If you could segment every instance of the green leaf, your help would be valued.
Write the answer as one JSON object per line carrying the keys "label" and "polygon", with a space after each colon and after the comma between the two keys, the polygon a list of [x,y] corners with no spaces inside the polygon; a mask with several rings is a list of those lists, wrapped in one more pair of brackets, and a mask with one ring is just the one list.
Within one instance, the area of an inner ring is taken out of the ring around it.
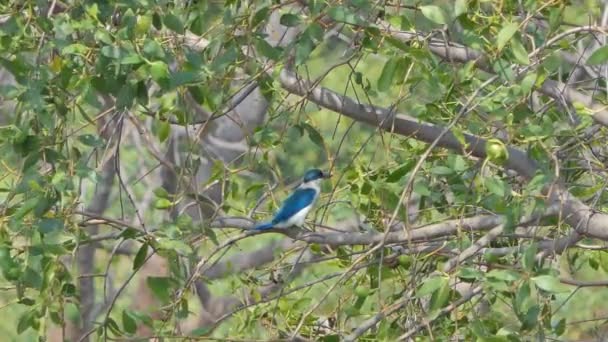
{"label": "green leaf", "polygon": [[309,307],[312,301],[312,298],[308,297],[304,297],[297,300],[292,304],[291,309],[297,312],[302,312],[307,308]]}
{"label": "green leaf", "polygon": [[582,115],[592,115],[593,113],[585,104],[579,101],[574,101],[572,104],[577,114]]}
{"label": "green leaf", "polygon": [[45,218],[39,221],[38,228],[39,232],[46,234],[56,231],[62,230],[64,226],[64,224],[62,220],[51,218]]}
{"label": "green leaf", "polygon": [[152,327],[153,325],[153,321],[150,316],[142,312],[136,311],[130,311],[129,309],[129,315],[133,317],[135,319],[143,323],[147,326]]}
{"label": "green leaf", "polygon": [[414,183],[413,187],[413,191],[418,194],[422,196],[430,196],[431,194],[431,192],[426,183],[427,182],[422,181],[418,181]]}
{"label": "green leaf", "polygon": [[411,160],[402,165],[396,169],[387,176],[386,181],[388,183],[392,183],[400,181],[412,168],[414,166],[415,162],[414,160]]}
{"label": "green leaf", "polygon": [[147,278],[147,286],[151,289],[153,293],[160,301],[164,303],[170,301],[170,293],[172,285],[171,278],[163,277],[151,277],[151,276]]}
{"label": "green leaf", "polygon": [[518,288],[513,300],[515,312],[519,315],[526,311],[526,308],[531,298],[531,291],[529,282],[526,280],[521,283]]}
{"label": "green leaf", "polygon": [[301,22],[300,17],[294,14],[288,13],[281,15],[280,22],[280,24],[287,27],[292,27],[296,26]]}
{"label": "green leaf", "polygon": [[531,278],[537,287],[543,290],[548,292],[555,293],[568,292],[569,288],[565,285],[561,283],[557,277],[550,275],[542,275],[535,277]]}
{"label": "green leaf", "polygon": [[332,335],[325,335],[320,338],[320,341],[325,342],[339,342],[340,340],[340,335],[334,334],[330,334]]}
{"label": "green leaf", "polygon": [[157,198],[169,198],[169,194],[165,188],[161,187],[158,187],[153,190],[153,192]]}
{"label": "green leaf", "polygon": [[487,273],[486,277],[505,281],[506,282],[512,282],[517,280],[521,278],[520,274],[514,271],[510,270],[495,269]]}
{"label": "green leaf", "polygon": [[594,51],[591,56],[587,59],[586,64],[592,66],[606,63],[608,60],[608,45],[600,48]]}
{"label": "green leaf", "polygon": [[365,23],[357,14],[351,11],[348,7],[342,6],[336,6],[338,7],[333,7],[328,10],[328,15],[333,19],[338,22],[354,25],[364,25]]}
{"label": "green leaf", "polygon": [[425,6],[421,6],[420,9],[423,15],[430,20],[438,24],[446,24],[447,22],[446,16],[442,9],[438,6],[432,5],[429,5]]}
{"label": "green leaf", "polygon": [[116,102],[116,107],[122,109],[129,108],[132,106],[135,99],[137,95],[136,85],[132,85],[126,82],[120,89]]}
{"label": "green leaf", "polygon": [[19,319],[17,325],[17,333],[20,334],[26,331],[26,330],[34,325],[35,317],[34,318],[35,310],[29,310],[22,314]]}
{"label": "green leaf", "polygon": [[147,242],[143,244],[142,244],[135,257],[133,262],[133,266],[132,269],[135,270],[139,269],[142,266],[146,259],[148,250],[148,244]]}
{"label": "green leaf", "polygon": [[165,141],[166,141],[170,134],[171,130],[171,126],[169,122],[165,121],[159,121],[158,123],[158,127],[157,134],[158,138],[161,143]]}
{"label": "green leaf", "polygon": [[78,140],[85,145],[93,147],[100,147],[104,146],[104,140],[99,137],[95,135],[91,134],[84,134],[79,136],[78,135]]}
{"label": "green leaf", "polygon": [[537,74],[533,72],[529,72],[523,79],[520,83],[520,87],[522,92],[524,95],[528,95],[531,91],[536,82]]}
{"label": "green leaf", "polygon": [[193,251],[191,247],[185,243],[179,240],[172,239],[166,238],[160,238],[156,241],[158,241],[158,247],[161,249],[178,252],[179,254],[186,255],[192,254]]}
{"label": "green leaf", "polygon": [[536,264],[535,258],[538,251],[538,246],[536,243],[532,243],[525,251],[522,258],[521,263],[522,261],[522,265],[526,270],[531,271],[533,270]]}
{"label": "green leaf", "polygon": [[304,63],[308,58],[310,54],[315,48],[316,46],[313,40],[307,35],[301,35],[300,39],[296,45],[296,49],[295,58],[296,65],[300,65]]}
{"label": "green leaf", "polygon": [[141,56],[140,56],[136,53],[132,53],[128,55],[121,58],[120,60],[120,64],[126,65],[133,64],[138,64],[143,62],[144,61]]}
{"label": "green leaf", "polygon": [[101,55],[113,59],[119,59],[121,55],[121,51],[119,47],[115,45],[106,45],[108,46],[103,46],[100,51]]}
{"label": "green leaf", "polygon": [[379,92],[385,92],[390,89],[390,88],[393,83],[393,81],[398,64],[398,59],[394,57],[388,60],[385,64],[383,68],[377,84]]}
{"label": "green leaf", "polygon": [[469,281],[470,281],[482,278],[483,274],[482,272],[477,269],[469,267],[464,267],[459,269],[457,276],[462,279]]}
{"label": "green leaf", "polygon": [[446,280],[439,289],[432,294],[430,302],[430,307],[431,311],[437,310],[441,308],[446,306],[449,302],[451,291],[450,287],[447,280]]}
{"label": "green leaf", "polygon": [[172,207],[173,203],[169,200],[165,198],[160,198],[156,200],[155,204],[155,208],[160,209],[167,209],[171,207]]}
{"label": "green leaf", "polygon": [[488,177],[484,178],[484,184],[489,191],[494,194],[500,197],[504,197],[506,192],[506,183],[501,180],[493,176],[492,177]]}
{"label": "green leaf", "polygon": [[129,314],[128,310],[124,309],[122,313],[122,319],[123,327],[124,331],[128,333],[129,334],[133,334],[136,332],[137,326],[135,319]]}
{"label": "green leaf", "polygon": [[306,123],[301,124],[306,131],[311,141],[322,149],[325,149],[324,141],[322,135],[312,126]]}
{"label": "green leaf", "polygon": [[454,170],[448,167],[444,166],[436,166],[430,169],[431,173],[435,174],[436,175],[450,175],[454,173]]}
{"label": "green leaf", "polygon": [[197,337],[208,335],[213,329],[214,328],[212,325],[208,325],[210,326],[197,328],[191,331],[190,336]]}
{"label": "green leaf", "polygon": [[540,192],[543,188],[546,183],[548,183],[549,179],[547,176],[541,173],[537,173],[528,183],[525,188],[528,193],[533,194]]}
{"label": "green leaf", "polygon": [[119,336],[123,334],[122,333],[118,325],[114,319],[110,317],[109,316],[105,322],[105,326],[110,329],[111,332]]}
{"label": "green leaf", "polygon": [[566,320],[567,319],[563,318],[556,322],[552,322],[552,328],[556,336],[560,336],[563,335],[566,329]]}
{"label": "green leaf", "polygon": [[528,330],[534,328],[539,322],[538,316],[540,312],[540,307],[537,305],[533,305],[532,308],[531,306],[523,317],[521,330]]}
{"label": "green leaf", "polygon": [[269,16],[270,11],[270,7],[269,6],[265,6],[256,11],[251,22],[251,27],[255,27],[266,20]]}
{"label": "green leaf", "polygon": [[201,72],[194,71],[180,71],[171,73],[170,78],[170,86],[172,90],[180,86],[187,85],[192,85],[200,83],[204,78]]}
{"label": "green leaf", "polygon": [[145,82],[141,81],[137,83],[136,88],[136,93],[137,101],[138,103],[147,107],[149,102],[148,89]]}
{"label": "green leaf", "polygon": [[516,61],[520,64],[525,65],[529,65],[530,63],[529,56],[528,58],[528,53],[523,45],[517,37],[516,37],[511,40],[511,48]]}
{"label": "green leaf", "polygon": [[496,40],[496,45],[498,50],[502,50],[503,47],[510,41],[513,36],[517,31],[519,27],[519,23],[514,22],[504,25],[497,35]]}
{"label": "green leaf", "polygon": [[418,290],[416,291],[415,296],[418,298],[428,295],[436,291],[446,284],[448,284],[448,279],[445,277],[433,277],[425,280]]}
{"label": "green leaf", "polygon": [[184,26],[180,18],[175,15],[171,13],[168,13],[168,14],[164,16],[163,21],[164,25],[171,30],[177,33],[183,34],[184,32]]}
{"label": "green leaf", "polygon": [[275,61],[280,59],[282,52],[281,48],[271,46],[266,40],[262,39],[256,39],[255,41],[255,45],[256,51],[262,55],[263,56],[271,60]]}
{"label": "green leaf", "polygon": [[458,17],[463,14],[466,14],[468,10],[467,1],[468,0],[456,0],[454,6],[454,17]]}

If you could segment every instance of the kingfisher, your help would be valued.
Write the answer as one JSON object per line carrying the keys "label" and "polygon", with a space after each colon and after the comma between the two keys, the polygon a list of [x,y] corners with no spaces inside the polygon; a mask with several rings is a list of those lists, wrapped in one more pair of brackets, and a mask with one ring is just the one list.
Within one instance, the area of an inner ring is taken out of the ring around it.
{"label": "kingfisher", "polygon": [[306,217],[309,212],[318,198],[320,191],[320,184],[322,180],[331,177],[330,172],[324,172],[318,169],[310,169],[304,175],[302,182],[286,200],[270,222],[261,223],[255,226],[253,230],[265,230],[275,228],[287,228],[293,226],[299,227],[303,225]]}

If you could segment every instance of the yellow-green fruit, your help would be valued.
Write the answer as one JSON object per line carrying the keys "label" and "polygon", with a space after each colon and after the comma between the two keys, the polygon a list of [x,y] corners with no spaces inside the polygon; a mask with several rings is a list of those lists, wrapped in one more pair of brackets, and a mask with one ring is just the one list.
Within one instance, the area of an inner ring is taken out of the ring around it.
{"label": "yellow-green fruit", "polygon": [[369,296],[370,292],[369,288],[368,288],[364,286],[357,286],[355,290],[355,294],[359,297],[365,297]]}
{"label": "yellow-green fruit", "polygon": [[163,62],[159,61],[155,61],[155,62],[150,63],[150,71],[152,78],[156,81],[158,81],[162,79],[166,79],[169,75],[169,70],[167,65]]}
{"label": "yellow-green fruit", "polygon": [[508,158],[508,151],[506,147],[502,141],[495,139],[490,139],[486,144],[486,153],[488,160],[497,164],[501,164],[505,162]]}
{"label": "yellow-green fruit", "polygon": [[136,35],[143,35],[149,32],[152,23],[152,19],[151,16],[145,15],[139,15],[136,22],[135,31]]}
{"label": "yellow-green fruit", "polygon": [[407,269],[409,269],[411,265],[412,261],[412,257],[408,255],[400,255],[398,258],[399,265]]}

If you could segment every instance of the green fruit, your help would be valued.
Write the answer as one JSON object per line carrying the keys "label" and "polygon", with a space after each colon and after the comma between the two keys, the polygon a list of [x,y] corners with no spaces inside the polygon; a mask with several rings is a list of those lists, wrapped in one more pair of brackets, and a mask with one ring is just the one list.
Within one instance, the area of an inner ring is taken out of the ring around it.
{"label": "green fruit", "polygon": [[152,23],[152,19],[151,16],[145,15],[138,15],[137,18],[136,22],[135,31],[136,35],[143,35],[149,32]]}
{"label": "green fruit", "polygon": [[412,257],[408,255],[400,255],[398,258],[399,265],[407,269],[409,269],[412,263]]}
{"label": "green fruit", "polygon": [[359,297],[365,297],[369,296],[370,292],[370,289],[364,286],[357,286],[355,290],[355,294]]}
{"label": "green fruit", "polygon": [[156,81],[157,81],[168,78],[169,74],[169,70],[167,64],[161,61],[156,61],[151,63],[150,62],[149,68],[150,66],[150,71],[152,78]]}
{"label": "green fruit", "polygon": [[508,158],[508,151],[506,147],[503,142],[497,139],[489,139],[486,145],[486,153],[488,160],[489,160],[497,164],[503,164]]}

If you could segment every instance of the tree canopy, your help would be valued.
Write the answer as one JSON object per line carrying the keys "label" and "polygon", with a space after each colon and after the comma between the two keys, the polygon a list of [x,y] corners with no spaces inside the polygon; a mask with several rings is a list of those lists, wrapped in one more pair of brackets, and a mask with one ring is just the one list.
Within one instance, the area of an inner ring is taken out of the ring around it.
{"label": "tree canopy", "polygon": [[[125,0],[101,2],[88,0],[8,1],[0,3],[0,210],[0,303],[6,318],[0,328],[12,340],[86,341],[105,340],[282,340],[297,341],[490,340],[495,341],[603,339],[608,334],[604,304],[608,294],[608,45],[608,5],[596,0],[322,1],[318,0],[272,1]],[[322,195],[305,226],[254,232],[255,223],[268,220],[308,168],[330,170],[334,177],[323,183]]]}

